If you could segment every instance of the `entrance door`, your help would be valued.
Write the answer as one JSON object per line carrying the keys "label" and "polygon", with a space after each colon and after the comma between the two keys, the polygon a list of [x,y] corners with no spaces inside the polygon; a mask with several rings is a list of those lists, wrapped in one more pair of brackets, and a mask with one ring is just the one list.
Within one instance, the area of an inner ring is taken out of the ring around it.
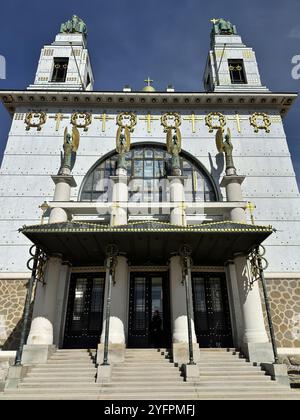
{"label": "entrance door", "polygon": [[[170,319],[169,288],[169,280],[166,273],[132,273],[130,283],[129,325],[128,346],[132,348],[163,347],[169,347],[171,338]],[[161,321],[157,317],[153,318],[158,311]]]}
{"label": "entrance door", "polygon": [[96,348],[99,342],[102,329],[103,315],[103,306],[105,279],[105,274],[99,274],[93,273],[83,274],[72,274],[71,278],[67,311],[64,344],[64,348]]}
{"label": "entrance door", "polygon": [[213,273],[193,273],[192,276],[194,311],[195,330],[198,342],[201,347],[230,347],[233,345],[229,306],[225,274]]}

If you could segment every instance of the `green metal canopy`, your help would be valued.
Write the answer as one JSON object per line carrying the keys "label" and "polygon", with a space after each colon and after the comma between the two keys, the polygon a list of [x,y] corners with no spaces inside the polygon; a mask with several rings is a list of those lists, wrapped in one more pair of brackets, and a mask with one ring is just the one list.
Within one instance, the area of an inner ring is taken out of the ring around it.
{"label": "green metal canopy", "polygon": [[183,244],[189,244],[193,251],[192,256],[195,265],[222,265],[238,253],[247,253],[273,233],[274,229],[270,226],[263,226],[251,225],[226,221],[185,226],[180,226],[154,221],[146,221],[131,223],[125,225],[117,226],[72,221],[70,222],[30,226],[24,226],[20,231],[35,244],[48,254],[62,254],[63,258],[75,266],[82,265],[100,265],[104,262],[106,245],[115,244],[120,252],[126,254],[130,262],[137,265],[158,264],[165,264],[172,254],[177,253]]}

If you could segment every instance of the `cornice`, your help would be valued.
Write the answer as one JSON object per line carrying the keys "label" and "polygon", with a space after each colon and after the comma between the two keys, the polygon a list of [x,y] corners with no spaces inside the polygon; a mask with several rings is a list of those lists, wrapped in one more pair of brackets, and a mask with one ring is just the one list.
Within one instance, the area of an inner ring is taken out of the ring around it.
{"label": "cornice", "polygon": [[141,108],[185,108],[222,109],[238,107],[238,108],[271,109],[278,110],[282,115],[286,114],[297,97],[296,93],[249,92],[241,93],[225,93],[220,92],[216,93],[196,92],[155,92],[151,93],[139,92],[130,92],[70,91],[6,90],[0,91],[0,99],[6,108],[10,113],[14,113],[16,108],[20,106],[26,106],[35,108],[48,107],[73,107],[86,109],[95,107],[124,108],[128,107]]}

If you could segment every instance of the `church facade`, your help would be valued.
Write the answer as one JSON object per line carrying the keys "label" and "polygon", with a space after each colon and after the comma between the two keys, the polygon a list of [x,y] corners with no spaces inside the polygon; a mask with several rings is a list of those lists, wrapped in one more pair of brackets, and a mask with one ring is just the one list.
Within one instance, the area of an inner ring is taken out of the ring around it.
{"label": "church facade", "polygon": [[[31,307],[31,326],[23,355],[24,362],[38,352],[49,355],[53,348],[98,348],[98,359],[102,360],[106,333],[108,341],[110,361],[122,361],[126,348],[164,347],[172,350],[174,361],[184,364],[189,358],[189,338],[193,344],[193,358],[199,360],[199,348],[240,347],[252,362],[273,361],[273,355],[254,253],[260,251],[267,281],[277,345],[281,351],[296,351],[300,346],[300,230],[299,219],[300,197],[284,130],[284,118],[298,95],[291,93],[274,93],[262,85],[254,51],[243,43],[235,27],[222,19],[212,21],[211,43],[204,74],[204,92],[177,92],[170,86],[164,91],[156,91],[149,77],[142,91],[134,92],[128,85],[121,91],[107,92],[93,91],[94,77],[89,56],[86,27],[80,19],[74,18],[63,25],[54,42],[42,49],[34,82],[24,91],[1,91],[0,98],[13,119],[0,172],[0,345],[5,349],[17,349],[26,292],[32,269],[37,262],[36,280]],[[160,333],[156,335],[155,320],[158,316]]]}

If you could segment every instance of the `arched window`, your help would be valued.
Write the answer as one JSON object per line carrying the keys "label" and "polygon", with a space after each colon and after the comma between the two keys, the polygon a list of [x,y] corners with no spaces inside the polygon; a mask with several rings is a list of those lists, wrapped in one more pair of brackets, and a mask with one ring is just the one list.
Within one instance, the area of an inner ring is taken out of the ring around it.
{"label": "arched window", "polygon": [[[169,201],[169,186],[168,177],[170,174],[170,165],[171,155],[167,153],[164,147],[160,146],[138,145],[133,147],[126,155],[129,192],[129,201],[142,202],[158,202]],[[115,153],[95,165],[87,175],[83,183],[80,194],[80,201],[93,201],[108,202],[112,200],[112,182],[110,177],[116,175],[117,154]],[[210,177],[199,164],[197,164],[189,157],[181,152],[181,164],[182,174],[185,178],[185,195],[186,201],[192,202],[211,201],[217,201],[217,195],[216,190]]]}

